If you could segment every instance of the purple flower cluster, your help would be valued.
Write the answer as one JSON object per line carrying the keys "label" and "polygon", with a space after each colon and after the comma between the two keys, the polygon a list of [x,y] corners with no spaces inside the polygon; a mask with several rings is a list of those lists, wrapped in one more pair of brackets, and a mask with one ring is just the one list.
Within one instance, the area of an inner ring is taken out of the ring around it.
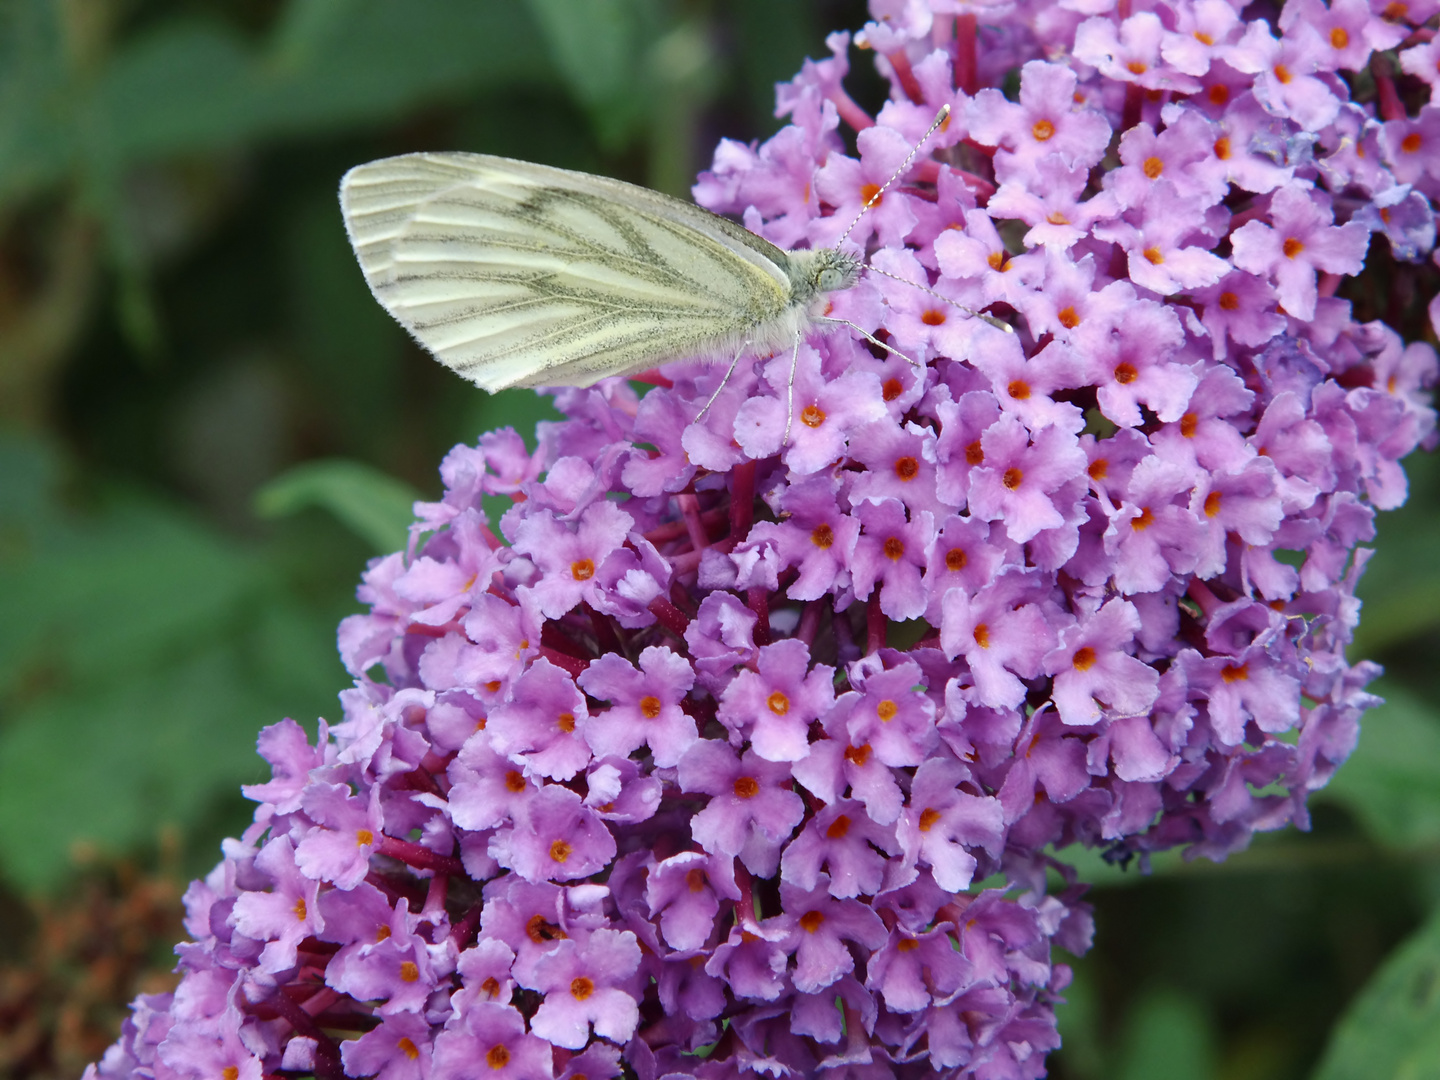
{"label": "purple flower cluster", "polygon": [[[506,430],[446,457],[443,501],[421,505],[410,550],[372,563],[339,645],[356,684],[313,747],[290,720],[260,737],[274,779],[246,790],[260,804],[253,826],[190,893],[178,991],[139,999],[122,1038],[90,1077],[255,1079],[285,1070],[395,1080],[770,1076],[1031,1078],[1043,1075],[1068,970],[1050,952],[1088,947],[1090,918],[1058,849],[1080,842],[1121,861],[1174,847],[1220,859],[1261,830],[1305,823],[1305,803],[1353,747],[1375,665],[1345,662],[1375,512],[1404,501],[1403,455],[1433,439],[1435,352],[1380,323],[1358,324],[1335,291],[1381,233],[1401,269],[1433,249],[1440,180],[1440,105],[1406,115],[1400,91],[1440,80],[1429,20],[1440,3],[1291,0],[1271,23],[1226,0],[1037,3],[876,0],[861,36],[894,92],[874,119],[845,94],[847,35],[779,92],[790,125],[761,146],[722,143],[696,197],[784,247],[828,245],[877,193],[946,103],[952,116],[848,237],[879,271],[834,298],[834,310],[905,354],[877,354],[846,332],[813,337],[790,352],[742,365],[700,421],[721,369],[673,364],[642,399],[622,379],[555,394],[565,421],[542,425],[536,453]],[[480,506],[487,494],[514,498],[495,536]],[[1018,72],[1015,101],[995,88]],[[1371,101],[1351,94],[1363,68]]]}

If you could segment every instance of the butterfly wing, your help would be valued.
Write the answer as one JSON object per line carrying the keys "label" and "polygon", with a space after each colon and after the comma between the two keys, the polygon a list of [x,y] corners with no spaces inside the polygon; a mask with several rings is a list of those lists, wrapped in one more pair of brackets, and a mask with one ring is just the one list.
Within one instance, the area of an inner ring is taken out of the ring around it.
{"label": "butterfly wing", "polygon": [[588,386],[602,377],[633,372],[674,358],[715,355],[784,315],[791,302],[787,253],[725,219],[687,203],[619,181],[493,156],[451,153],[403,155],[355,167],[342,180],[340,195],[347,230],[371,290],[385,308],[443,362],[487,390],[536,385]]}

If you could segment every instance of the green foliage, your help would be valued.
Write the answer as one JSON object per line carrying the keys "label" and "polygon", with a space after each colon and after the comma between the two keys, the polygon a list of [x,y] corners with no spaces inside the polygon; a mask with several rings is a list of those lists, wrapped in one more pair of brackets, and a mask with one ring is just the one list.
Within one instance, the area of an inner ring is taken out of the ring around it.
{"label": "green foliage", "polygon": [[413,505],[420,495],[408,485],[362,463],[333,459],[305,463],[290,470],[266,484],[256,496],[256,511],[263,517],[280,517],[311,506],[325,508],[380,554],[403,549],[407,544],[409,527],[415,519]]}
{"label": "green foliage", "polygon": [[1440,851],[1440,710],[1398,683],[1381,683],[1375,690],[1387,700],[1364,716],[1362,735],[1354,752],[1319,797],[1345,805],[1377,843],[1396,851]]}
{"label": "green foliage", "polygon": [[1422,929],[1397,949],[1346,1013],[1334,1033],[1314,1080],[1435,1080],[1440,1077],[1440,913],[1436,914]]}
{"label": "green foliage", "polygon": [[308,720],[328,706],[344,674],[326,640],[333,632],[330,613],[298,604],[261,554],[229,539],[162,502],[119,489],[94,511],[75,514],[59,503],[57,463],[36,444],[9,438],[0,472],[0,523],[7,541],[0,571],[0,811],[7,833],[0,873],[27,891],[52,889],[63,880],[78,844],[122,852],[153,843],[163,827],[201,820],[241,783],[264,778],[253,751],[257,729],[289,712]]}

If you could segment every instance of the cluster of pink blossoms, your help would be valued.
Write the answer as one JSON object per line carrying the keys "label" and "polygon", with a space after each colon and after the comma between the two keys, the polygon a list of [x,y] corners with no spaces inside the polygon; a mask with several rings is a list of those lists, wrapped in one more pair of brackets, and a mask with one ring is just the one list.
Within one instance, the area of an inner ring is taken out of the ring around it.
{"label": "cluster of pink blossoms", "polygon": [[[536,454],[509,430],[448,455],[443,502],[422,506],[410,550],[373,563],[339,644],[357,685],[341,695],[346,719],[312,744],[287,720],[260,737],[275,779],[247,790],[260,805],[252,828],[190,893],[178,991],[139,999],[122,1038],[90,1077],[376,1076],[389,1080],[792,1076],[1025,1078],[1042,1076],[1068,971],[1050,952],[1088,947],[1090,919],[1058,851],[1077,842],[1122,860],[1177,846],[1219,859],[1260,830],[1305,823],[1305,800],[1350,752],[1375,666],[1345,662],[1375,512],[1405,499],[1400,458],[1432,437],[1435,353],[1381,323],[1357,324],[1335,286],[1363,268],[1369,243],[1389,244],[1401,293],[1435,243],[1432,201],[1440,191],[1440,106],[1406,115],[1401,94],[1440,86],[1440,45],[1424,25],[1440,4],[1292,0],[1269,22],[1225,0],[1035,3],[879,0],[862,35],[894,92],[874,119],[845,94],[847,35],[779,93],[791,125],[759,147],[723,143],[696,197],[785,247],[829,245],[904,159],[944,103],[952,117],[846,241],[876,268],[934,291],[871,275],[834,307],[919,364],[831,332],[801,345],[787,440],[789,352],[745,365],[698,424],[721,368],[677,363],[640,399],[622,379],[555,395],[566,421],[542,426]],[[494,494],[515,499],[494,535],[480,505]],[[1374,101],[1352,100],[1352,77],[1365,68]],[[1013,335],[934,296],[1013,324]],[[994,88],[1018,72],[1017,101]]]}

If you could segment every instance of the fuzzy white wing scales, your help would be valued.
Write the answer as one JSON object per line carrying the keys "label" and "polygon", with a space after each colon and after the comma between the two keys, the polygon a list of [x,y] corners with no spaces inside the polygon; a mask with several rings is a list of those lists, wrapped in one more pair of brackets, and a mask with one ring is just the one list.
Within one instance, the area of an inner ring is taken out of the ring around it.
{"label": "fuzzy white wing scales", "polygon": [[489,391],[517,385],[582,385],[687,356],[713,356],[717,349],[792,317],[786,253],[733,224],[696,207],[625,183],[506,159],[464,154],[414,154],[353,168],[342,181],[341,202],[352,243],[371,289],[386,309],[442,361]]}

